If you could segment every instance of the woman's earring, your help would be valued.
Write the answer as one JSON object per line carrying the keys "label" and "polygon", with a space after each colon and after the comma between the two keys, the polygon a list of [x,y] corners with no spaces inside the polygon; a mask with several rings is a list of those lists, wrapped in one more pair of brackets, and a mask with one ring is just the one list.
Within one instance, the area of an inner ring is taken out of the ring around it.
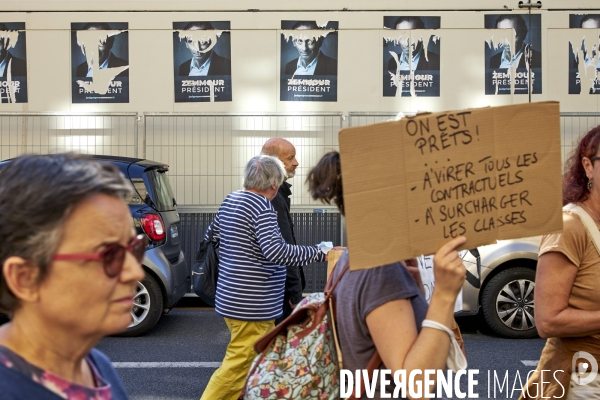
{"label": "woman's earring", "polygon": [[588,191],[591,191],[592,187],[592,179],[590,178],[588,178],[587,187]]}

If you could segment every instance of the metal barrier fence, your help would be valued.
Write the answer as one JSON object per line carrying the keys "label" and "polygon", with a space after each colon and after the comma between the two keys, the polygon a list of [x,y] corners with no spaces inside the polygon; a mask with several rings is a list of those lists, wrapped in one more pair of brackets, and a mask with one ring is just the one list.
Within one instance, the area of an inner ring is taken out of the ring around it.
{"label": "metal barrier fence", "polygon": [[[293,213],[294,231],[299,245],[313,245],[324,240],[330,240],[337,244],[342,233],[341,218],[339,214],[317,213]],[[191,269],[200,240],[214,217],[216,213],[180,213],[182,245],[186,259]],[[323,290],[326,282],[327,263],[312,263],[304,268],[306,283],[305,292],[309,293]]]}
{"label": "metal barrier fence", "polygon": [[[326,151],[338,148],[338,131],[343,125],[342,113],[284,115],[280,114],[180,114],[150,113],[144,115],[145,128],[141,147],[138,138],[138,113],[47,114],[43,113],[0,113],[0,159],[12,158],[24,153],[45,154],[68,151],[95,154],[148,158],[170,164],[169,176],[181,209],[183,248],[191,265],[200,236],[214,217],[214,212],[226,194],[241,187],[243,168],[248,159],[259,153],[264,142],[271,137],[284,137],[295,145],[300,166],[293,180],[292,215],[299,244],[316,244],[324,239],[343,244],[343,220],[333,207],[325,207],[309,198],[303,184],[308,171]],[[564,160],[575,146],[580,136],[600,124],[600,113],[561,113],[562,156]],[[307,280],[306,292],[321,291],[325,283],[326,267],[325,263],[315,263],[305,268]],[[397,113],[375,113],[349,112],[347,126],[359,126],[385,121],[394,117]],[[324,209],[330,213],[313,213],[313,208]]]}
{"label": "metal barrier fence", "polygon": [[[571,152],[576,146],[580,137],[589,131],[593,127],[600,125],[600,113],[566,112],[561,114],[560,118],[561,134],[561,145],[562,149],[561,154],[563,163],[568,158]],[[384,122],[395,117],[397,113],[378,113],[356,112],[350,112],[348,115],[348,122],[349,126],[360,126],[382,122]]]}
{"label": "metal barrier fence", "polygon": [[600,113],[561,113],[562,152],[562,158],[563,162],[567,159],[572,151],[577,145],[579,138],[594,127],[600,125]]}
{"label": "metal barrier fence", "polygon": [[296,206],[310,206],[317,205],[302,188],[307,172],[327,150],[338,149],[338,132],[342,125],[342,113],[316,114],[175,114],[151,113],[145,115],[145,157],[170,164],[169,174],[175,195],[179,204],[202,207],[219,205],[227,194],[234,190],[241,188],[244,166],[251,157],[260,153],[261,147],[269,137],[282,137],[288,139],[296,147],[299,166],[291,183],[299,189],[293,190],[292,203]]}
{"label": "metal barrier fence", "polygon": [[0,113],[0,160],[12,158],[25,153],[50,154],[61,152],[72,151],[80,153],[135,157],[139,156],[138,145],[137,113],[113,113],[109,114],[101,113],[76,114],[18,113]]}

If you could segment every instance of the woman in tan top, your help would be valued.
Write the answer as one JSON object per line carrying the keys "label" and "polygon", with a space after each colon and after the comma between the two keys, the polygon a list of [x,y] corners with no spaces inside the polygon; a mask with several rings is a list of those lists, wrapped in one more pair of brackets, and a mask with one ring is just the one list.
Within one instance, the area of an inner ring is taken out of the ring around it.
{"label": "woman in tan top", "polygon": [[[594,363],[582,358],[580,353],[573,361],[576,352],[588,352],[597,364],[600,357],[600,254],[579,216],[572,211],[563,211],[564,229],[562,233],[543,236],[541,241],[536,276],[535,301],[535,319],[539,335],[548,339],[535,372],[531,377],[520,399],[556,398],[561,399],[585,398],[589,399],[600,398],[600,377],[582,388],[588,392],[582,397],[574,397],[581,387],[572,381],[572,365],[587,364],[587,373],[579,374],[585,379]],[[563,181],[563,204],[573,203],[581,207],[600,228],[600,161],[600,125],[584,136],[566,163]],[[541,376],[541,370],[548,370]]]}

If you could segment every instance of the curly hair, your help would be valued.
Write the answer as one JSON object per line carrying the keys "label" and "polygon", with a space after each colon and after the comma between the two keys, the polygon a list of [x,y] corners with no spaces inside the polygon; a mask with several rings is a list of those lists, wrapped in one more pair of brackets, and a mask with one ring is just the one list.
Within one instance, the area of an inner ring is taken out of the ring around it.
{"label": "curly hair", "polygon": [[308,190],[314,200],[319,200],[327,204],[331,204],[332,199],[343,216],[344,214],[344,206],[340,160],[340,154],[336,151],[332,151],[325,154],[313,168],[308,173],[306,181],[308,185]]}
{"label": "curly hair", "polygon": [[585,201],[588,197],[587,184],[587,177],[581,161],[585,157],[590,158],[596,155],[600,144],[600,125],[591,130],[579,140],[577,147],[573,151],[571,155],[565,163],[563,181],[563,204]]}

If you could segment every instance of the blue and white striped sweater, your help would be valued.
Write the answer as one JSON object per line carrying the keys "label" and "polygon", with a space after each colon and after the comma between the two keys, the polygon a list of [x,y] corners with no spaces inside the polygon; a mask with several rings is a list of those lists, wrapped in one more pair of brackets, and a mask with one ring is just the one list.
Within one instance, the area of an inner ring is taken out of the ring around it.
{"label": "blue and white striped sweater", "polygon": [[207,234],[213,229],[213,239],[219,247],[219,276],[216,295],[216,310],[219,315],[234,319],[249,321],[261,321],[275,319],[282,314],[283,299],[286,274],[286,265],[295,266],[303,266],[314,261],[324,261],[325,255],[315,246],[295,246],[286,243],[281,235],[277,222],[277,216],[270,202],[266,197],[249,191],[240,190],[230,193],[224,200]]}

